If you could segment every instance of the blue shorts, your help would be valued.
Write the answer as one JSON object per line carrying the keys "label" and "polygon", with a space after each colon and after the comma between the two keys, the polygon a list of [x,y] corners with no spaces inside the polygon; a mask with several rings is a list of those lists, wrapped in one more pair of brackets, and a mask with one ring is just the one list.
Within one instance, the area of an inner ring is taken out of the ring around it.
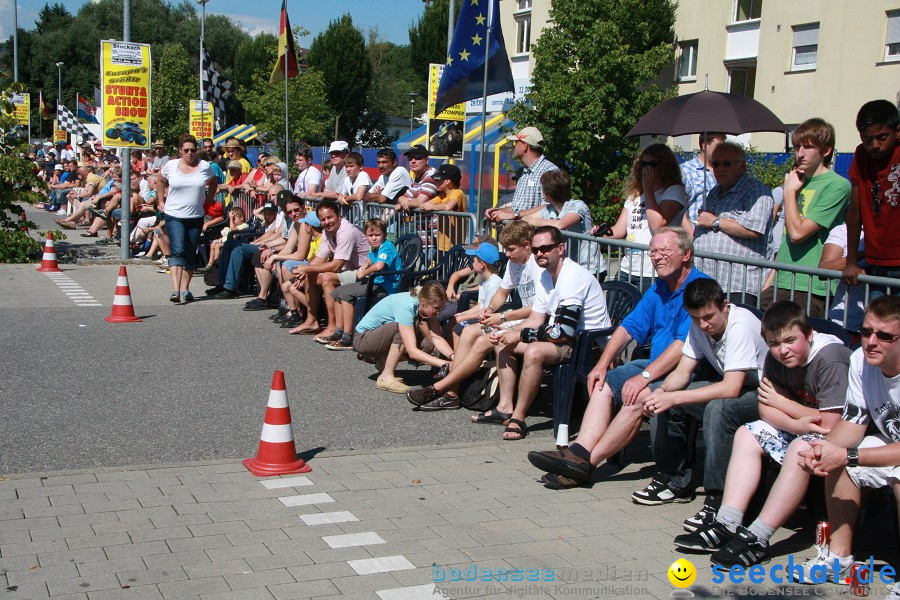
{"label": "blue shorts", "polygon": [[[639,359],[624,364],[606,373],[606,383],[611,387],[613,398],[614,408],[619,409],[623,404],[621,393],[624,385],[628,380],[644,371],[651,361],[648,359]],[[655,387],[659,384],[651,384],[651,387]]]}
{"label": "blue shorts", "polygon": [[282,264],[283,267],[289,271],[293,271],[293,269],[299,266],[305,265],[309,262],[305,260],[300,261],[296,260],[285,260]]}

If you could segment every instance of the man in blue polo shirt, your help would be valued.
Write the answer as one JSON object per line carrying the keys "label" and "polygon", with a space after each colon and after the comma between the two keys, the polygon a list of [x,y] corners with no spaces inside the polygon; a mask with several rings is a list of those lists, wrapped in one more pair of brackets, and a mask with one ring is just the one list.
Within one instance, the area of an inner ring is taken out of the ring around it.
{"label": "man in blue polo shirt", "polygon": [[[709,277],[693,267],[692,238],[683,228],[666,226],[656,230],[649,247],[650,258],[659,278],[611,336],[597,364],[589,374],[587,385],[591,395],[577,439],[570,447],[551,451],[528,453],[531,464],[548,473],[541,480],[549,487],[559,488],[576,486],[589,480],[596,465],[618,452],[634,439],[640,428],[645,413],[644,400],[650,396],[653,382],[661,382],[678,364],[692,321],[683,303],[683,290],[692,280]],[[612,363],[633,339],[639,346],[649,338],[651,342],[650,359],[637,359],[610,370]]]}

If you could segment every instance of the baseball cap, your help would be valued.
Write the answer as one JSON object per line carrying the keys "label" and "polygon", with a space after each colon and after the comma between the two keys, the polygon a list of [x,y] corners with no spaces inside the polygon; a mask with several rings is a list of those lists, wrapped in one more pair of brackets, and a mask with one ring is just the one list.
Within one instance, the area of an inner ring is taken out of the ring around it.
{"label": "baseball cap", "polygon": [[517,132],[516,134],[508,135],[505,139],[512,141],[523,141],[531,146],[539,147],[543,145],[544,137],[538,129],[534,127],[525,127]]}
{"label": "baseball cap", "polygon": [[436,181],[441,181],[449,179],[454,180],[458,182],[461,178],[461,170],[455,165],[445,163],[438,167],[432,177]]}
{"label": "baseball cap", "polygon": [[417,144],[410,147],[403,155],[412,158],[425,158],[429,157],[429,153],[425,146],[421,144]]}
{"label": "baseball cap", "polygon": [[57,163],[54,167],[54,170],[58,170],[61,171],[63,170],[63,166],[61,163]]}
{"label": "baseball cap", "polygon": [[470,256],[475,256],[489,264],[495,264],[500,261],[500,255],[497,247],[487,242],[483,242],[475,249],[470,249],[466,250],[466,254]]}
{"label": "baseball cap", "polygon": [[307,215],[298,222],[308,224],[313,227],[317,228],[321,226],[320,220],[317,215],[315,211],[311,211],[306,214]]}
{"label": "baseball cap", "polygon": [[336,152],[349,152],[349,146],[347,142],[340,140],[336,140],[331,143],[328,151],[329,153]]}
{"label": "baseball cap", "polygon": [[262,210],[273,210],[273,211],[277,210],[277,206],[270,202],[266,202],[262,208]]}
{"label": "baseball cap", "polygon": [[227,169],[237,169],[242,170],[242,164],[238,161],[234,160],[227,162]]}

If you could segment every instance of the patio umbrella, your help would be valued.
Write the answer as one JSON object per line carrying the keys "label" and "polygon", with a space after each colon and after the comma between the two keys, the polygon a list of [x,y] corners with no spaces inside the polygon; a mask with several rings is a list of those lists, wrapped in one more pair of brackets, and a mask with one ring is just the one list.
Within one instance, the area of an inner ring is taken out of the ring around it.
{"label": "patio umbrella", "polygon": [[734,135],[743,133],[763,131],[785,132],[786,128],[783,122],[767,108],[756,100],[746,96],[704,90],[700,92],[681,96],[662,102],[645,114],[631,130],[627,133],[625,137],[637,137],[643,135],[661,135],[676,136],[708,132],[720,132]]}

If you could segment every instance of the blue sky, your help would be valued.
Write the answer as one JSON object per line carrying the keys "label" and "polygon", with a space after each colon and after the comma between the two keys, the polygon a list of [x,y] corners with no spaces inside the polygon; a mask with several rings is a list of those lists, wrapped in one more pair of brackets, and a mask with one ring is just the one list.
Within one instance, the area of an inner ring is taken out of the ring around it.
{"label": "blue sky", "polygon": [[[307,48],[313,37],[327,27],[329,21],[339,17],[346,12],[350,12],[355,25],[366,34],[370,28],[376,28],[383,39],[399,44],[408,44],[408,28],[424,11],[423,0],[288,0],[288,12],[291,25],[303,27],[311,32],[310,36],[300,41]],[[249,33],[253,35],[261,31],[277,32],[281,0],[210,0],[206,6],[208,14],[222,14],[230,17]],[[47,0],[18,0],[18,11],[19,27],[23,29],[33,29],[38,12]],[[13,31],[13,0],[0,0],[0,39],[6,39]],[[60,2],[73,14],[90,0],[55,0]]]}

